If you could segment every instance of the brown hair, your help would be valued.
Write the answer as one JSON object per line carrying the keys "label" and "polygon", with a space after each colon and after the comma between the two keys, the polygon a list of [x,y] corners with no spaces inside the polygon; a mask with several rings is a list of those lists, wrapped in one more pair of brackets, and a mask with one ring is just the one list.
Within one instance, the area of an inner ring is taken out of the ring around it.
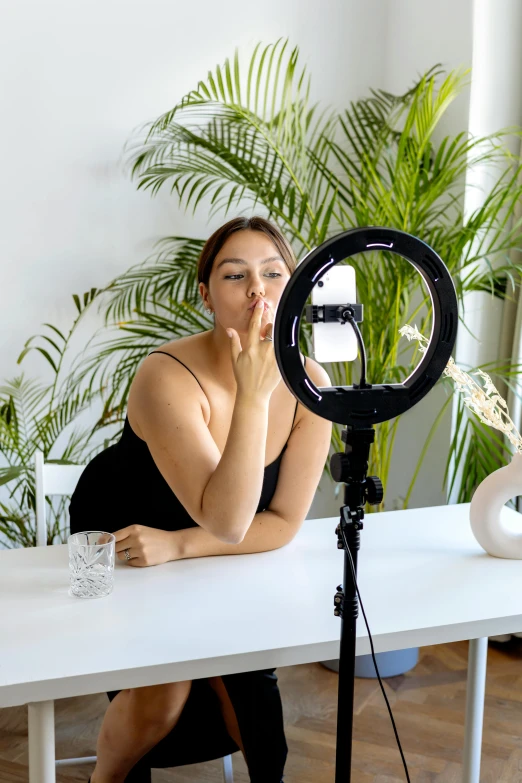
{"label": "brown hair", "polygon": [[235,232],[249,230],[262,232],[269,237],[277,249],[291,274],[296,270],[297,262],[291,246],[277,227],[262,217],[255,216],[250,218],[238,217],[231,220],[216,230],[205,243],[198,261],[198,283],[203,283],[208,287],[209,280],[215,258],[228,238]]}

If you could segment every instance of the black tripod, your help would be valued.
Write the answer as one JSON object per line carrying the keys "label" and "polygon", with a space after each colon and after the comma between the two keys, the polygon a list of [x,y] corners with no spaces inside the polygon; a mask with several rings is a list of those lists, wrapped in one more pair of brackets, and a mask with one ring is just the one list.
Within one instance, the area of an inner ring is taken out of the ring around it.
{"label": "black tripod", "polygon": [[342,439],[346,444],[344,453],[340,452],[332,455],[330,465],[335,482],[345,482],[344,504],[341,508],[340,522],[336,529],[339,549],[344,549],[344,585],[338,585],[334,600],[334,614],[341,617],[341,631],[339,669],[336,760],[335,783],[350,783],[351,777],[355,657],[356,645],[356,622],[358,615],[358,601],[356,583],[358,551],[360,547],[360,532],[363,528],[364,504],[377,505],[383,500],[383,488],[380,479],[375,476],[366,477],[370,450],[375,434],[373,427],[350,425],[342,433]]}
{"label": "black tripod", "polygon": [[[457,333],[458,309],[455,287],[447,268],[436,252],[420,239],[393,228],[369,226],[351,229],[329,239],[306,255],[288,282],[280,299],[274,334],[274,343],[277,361],[286,385],[305,407],[324,419],[346,425],[342,435],[346,452],[332,455],[331,472],[336,481],[345,483],[345,504],[341,509],[341,518],[337,529],[338,547],[345,549],[344,579],[345,589],[340,585],[334,599],[337,614],[342,620],[339,668],[339,695],[336,763],[336,783],[349,783],[352,753],[352,740],[356,622],[359,602],[365,619],[364,609],[357,590],[357,560],[365,503],[378,504],[382,499],[382,485],[377,477],[366,477],[369,450],[375,436],[372,425],[393,419],[413,407],[433,388],[449,361]],[[402,383],[370,384],[366,382],[366,355],[357,323],[362,321],[362,305],[353,303],[306,304],[314,286],[323,286],[322,277],[336,264],[367,252],[383,251],[383,263],[388,263],[390,252],[409,262],[421,275],[429,293],[433,311],[431,338],[419,364]],[[350,322],[356,334],[360,350],[361,372],[359,385],[317,388],[304,369],[300,353],[299,326],[304,308],[307,323]],[[389,711],[408,781],[408,771],[389,704],[383,687],[383,694]]]}

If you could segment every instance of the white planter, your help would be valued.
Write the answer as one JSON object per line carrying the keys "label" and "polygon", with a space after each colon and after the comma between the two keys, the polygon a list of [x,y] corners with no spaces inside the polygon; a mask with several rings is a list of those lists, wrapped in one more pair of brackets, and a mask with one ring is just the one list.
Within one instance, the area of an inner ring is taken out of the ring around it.
{"label": "white planter", "polygon": [[522,494],[522,454],[516,452],[512,458],[510,464],[495,471],[483,480],[476,490],[472,498],[470,509],[470,519],[472,532],[479,543],[487,553],[495,557],[511,559],[522,559],[522,523],[520,531],[515,532],[506,528],[501,522],[501,514],[504,504],[512,498]]}

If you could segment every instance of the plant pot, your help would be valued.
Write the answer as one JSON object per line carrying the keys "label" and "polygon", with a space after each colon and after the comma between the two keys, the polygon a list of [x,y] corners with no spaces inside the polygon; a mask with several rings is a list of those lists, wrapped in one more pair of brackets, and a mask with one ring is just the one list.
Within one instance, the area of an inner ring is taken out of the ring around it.
{"label": "plant pot", "polygon": [[[400,650],[377,653],[375,655],[379,672],[381,678],[397,676],[405,673],[415,667],[418,662],[419,656],[419,647]],[[366,655],[357,656],[355,660],[355,676],[362,678],[378,678],[371,654]],[[333,671],[339,672],[339,663],[338,659],[322,662],[322,665]]]}
{"label": "plant pot", "polygon": [[495,557],[510,559],[522,559],[522,524],[520,532],[507,529],[501,520],[501,514],[504,504],[512,498],[522,494],[522,453],[516,452],[512,458],[510,464],[495,471],[485,478],[477,488],[472,498],[470,506],[470,522],[472,531],[477,541],[487,553]]}

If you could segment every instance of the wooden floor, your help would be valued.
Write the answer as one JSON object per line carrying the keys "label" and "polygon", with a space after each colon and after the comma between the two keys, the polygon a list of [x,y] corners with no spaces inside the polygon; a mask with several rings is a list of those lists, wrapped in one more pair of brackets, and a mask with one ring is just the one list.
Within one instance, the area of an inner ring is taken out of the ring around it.
{"label": "wooden floor", "polygon": [[[461,758],[465,701],[467,642],[423,648],[418,666],[406,675],[386,680],[385,686],[408,763],[412,783],[461,783]],[[289,755],[285,773],[285,783],[333,783],[336,733],[337,675],[319,664],[310,664],[277,669],[283,701]],[[489,646],[488,672],[481,783],[522,783],[522,639],[513,639],[509,644]],[[353,783],[404,783],[405,777],[385,704],[376,680],[357,680],[355,701]],[[94,755],[97,732],[108,702],[105,694],[62,700],[56,703],[56,740],[58,757]],[[27,782],[27,709],[20,707],[0,710],[0,783],[23,783]],[[221,762],[216,762],[153,772],[153,783],[222,783]],[[86,783],[92,768],[84,766],[60,770],[57,783]],[[249,783],[243,756],[239,753],[234,756],[234,783]]]}

